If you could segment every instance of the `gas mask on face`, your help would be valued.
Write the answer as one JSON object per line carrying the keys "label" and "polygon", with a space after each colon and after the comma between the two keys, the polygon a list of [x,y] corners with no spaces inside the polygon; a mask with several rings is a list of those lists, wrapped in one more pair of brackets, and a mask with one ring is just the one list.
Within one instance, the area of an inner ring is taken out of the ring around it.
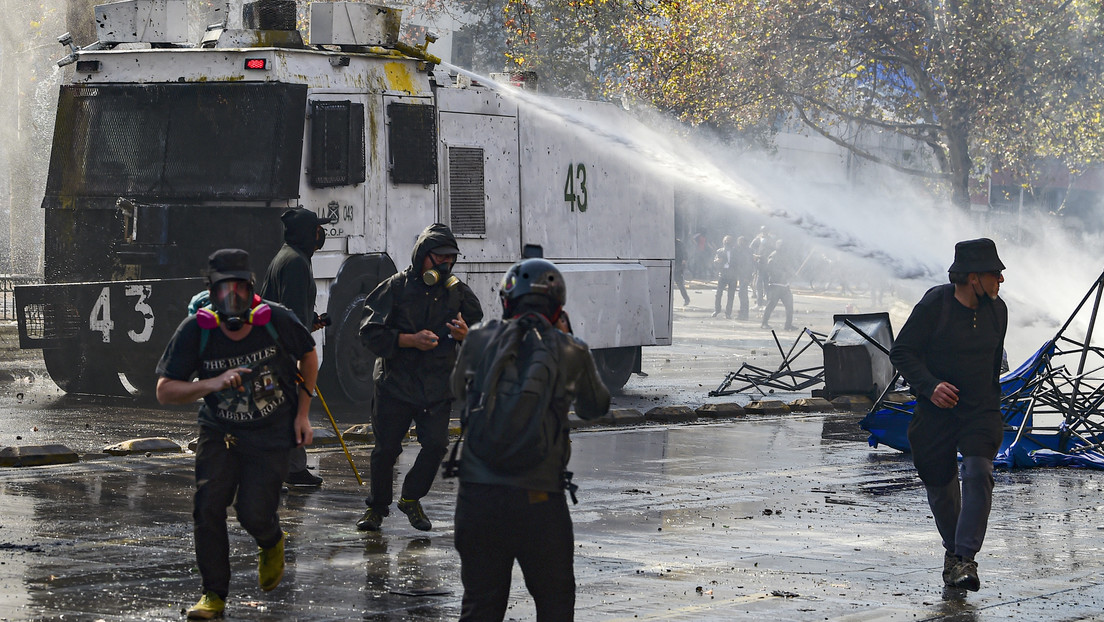
{"label": "gas mask on face", "polygon": [[435,285],[443,280],[446,288],[450,289],[456,286],[460,281],[456,276],[451,274],[451,263],[447,258],[444,262],[434,262],[433,266],[422,274],[423,281],[427,286],[431,286]]}
{"label": "gas mask on face", "polygon": [[211,302],[209,306],[199,309],[196,314],[198,323],[201,328],[209,330],[217,327],[224,322],[227,328],[232,331],[240,330],[247,323],[255,325],[265,325],[271,320],[271,308],[262,302],[259,296],[254,294],[252,283],[242,280],[225,280],[210,286]]}

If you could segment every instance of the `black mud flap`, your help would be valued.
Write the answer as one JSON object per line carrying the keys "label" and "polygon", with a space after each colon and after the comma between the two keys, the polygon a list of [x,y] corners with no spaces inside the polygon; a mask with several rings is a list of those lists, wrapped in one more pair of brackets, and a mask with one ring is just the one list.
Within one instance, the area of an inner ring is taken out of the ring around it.
{"label": "black mud flap", "polygon": [[[48,372],[57,385],[67,392],[100,395],[123,395],[135,390],[140,393],[151,392],[156,383],[155,365],[176,328],[187,315],[187,305],[192,295],[205,287],[202,278],[33,285],[15,287],[15,296],[20,348],[41,348]],[[130,384],[130,389],[123,383],[120,375]]]}

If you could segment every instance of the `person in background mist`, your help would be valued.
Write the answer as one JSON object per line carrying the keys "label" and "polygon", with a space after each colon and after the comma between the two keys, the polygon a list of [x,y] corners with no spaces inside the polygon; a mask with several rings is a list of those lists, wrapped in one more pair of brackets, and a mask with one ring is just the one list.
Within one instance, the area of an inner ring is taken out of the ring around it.
{"label": "person in background mist", "polygon": [[[258,292],[262,299],[281,304],[291,310],[304,326],[308,327],[311,332],[319,330],[329,323],[328,318],[319,316],[314,310],[316,290],[311,261],[314,252],[322,247],[326,237],[323,225],[332,223],[331,219],[318,217],[314,212],[301,207],[285,210],[281,217],[284,228],[284,244],[270,263]],[[285,482],[290,485],[306,487],[322,486],[323,479],[310,473],[307,468],[305,447],[301,446],[291,449],[289,471]]]}
{"label": "person in background mist", "polygon": [[[917,304],[896,339],[889,358],[908,382],[917,401],[907,434],[918,475],[926,487],[928,502],[945,550],[942,578],[946,586],[977,591],[980,587],[975,556],[982,546],[992,502],[993,461],[1001,444],[1003,432],[999,378],[1007,323],[1007,306],[998,295],[1004,268],[993,240],[983,238],[958,242],[948,276],[950,283],[929,289]],[[962,454],[960,483],[957,454]]]}
{"label": "person in background mist", "polygon": [[692,236],[693,248],[693,254],[690,260],[691,268],[691,274],[698,278],[709,278],[712,272],[713,248],[705,234],[699,231]]}
{"label": "person in background mist", "polygon": [[684,277],[687,265],[687,260],[684,246],[681,239],[675,239],[674,260],[672,266],[673,281],[681,293],[683,300],[683,305],[688,306],[690,302],[685,286]]}
{"label": "person in background mist", "polygon": [[785,308],[786,318],[784,330],[794,330],[793,322],[793,299],[790,282],[794,275],[794,262],[789,253],[783,250],[783,241],[779,239],[774,242],[774,249],[768,256],[765,267],[766,287],[767,297],[762,319],[761,328],[770,329],[769,320],[774,309],[780,301]]}
{"label": "person in background mist", "polygon": [[744,235],[736,238],[735,248],[737,279],[738,279],[737,290],[739,302],[738,320],[749,320],[749,300],[748,291],[753,279],[755,271],[755,260]]}
{"label": "person in background mist", "polygon": [[749,248],[755,261],[755,276],[754,291],[758,307],[764,306],[766,302],[766,285],[768,280],[767,275],[766,263],[773,248],[773,241],[765,224],[749,244]]}
{"label": "person in background mist", "polygon": [[716,250],[714,258],[714,269],[717,276],[717,285],[715,299],[715,310],[711,317],[717,317],[721,311],[721,302],[723,294],[727,289],[727,303],[725,309],[726,318],[731,319],[733,301],[738,280],[738,254],[735,247],[735,238],[729,234],[723,237],[723,246]]}

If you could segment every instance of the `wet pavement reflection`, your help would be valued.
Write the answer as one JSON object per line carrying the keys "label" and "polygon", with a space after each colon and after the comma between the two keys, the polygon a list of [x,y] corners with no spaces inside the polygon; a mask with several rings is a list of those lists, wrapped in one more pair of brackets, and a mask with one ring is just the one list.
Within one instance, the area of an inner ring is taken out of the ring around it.
{"label": "wet pavement reflection", "polygon": [[[1082,619],[1098,616],[1104,602],[1098,507],[1104,474],[1068,469],[998,472],[994,508],[979,570],[984,585],[978,594],[943,590],[939,574],[943,554],[908,456],[865,446],[857,429],[858,414],[758,416],[720,423],[596,430],[574,434],[572,465],[581,503],[571,509],[576,531],[577,620],[823,620],[959,620]],[[97,456],[71,465],[0,469],[0,620],[177,620],[199,595],[191,532],[192,457],[185,455]],[[294,489],[285,495],[281,515],[288,538],[288,570],[280,587],[266,594],[256,584],[256,546],[237,524],[231,524],[232,581],[228,620],[449,620],[458,618],[460,605],[459,562],[452,545],[455,481],[439,481],[423,503],[435,529],[419,533],[394,509],[379,533],[359,533],[353,525],[363,510],[365,489],[359,487],[339,449],[311,450],[309,460],[327,480],[319,491]],[[517,569],[507,619],[534,619],[534,611]],[[366,448],[358,446],[354,454],[363,471],[368,465]],[[406,451],[397,470],[405,473],[416,452]]]}

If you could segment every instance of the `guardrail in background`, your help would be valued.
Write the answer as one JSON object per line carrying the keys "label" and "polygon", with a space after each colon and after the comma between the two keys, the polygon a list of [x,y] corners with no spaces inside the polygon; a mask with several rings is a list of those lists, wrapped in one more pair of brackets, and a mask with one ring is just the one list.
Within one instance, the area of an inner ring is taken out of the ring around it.
{"label": "guardrail in background", "polygon": [[43,282],[43,278],[39,276],[29,275],[16,275],[0,274],[0,321],[15,321],[17,318],[14,297],[14,287],[18,285],[38,284]]}

